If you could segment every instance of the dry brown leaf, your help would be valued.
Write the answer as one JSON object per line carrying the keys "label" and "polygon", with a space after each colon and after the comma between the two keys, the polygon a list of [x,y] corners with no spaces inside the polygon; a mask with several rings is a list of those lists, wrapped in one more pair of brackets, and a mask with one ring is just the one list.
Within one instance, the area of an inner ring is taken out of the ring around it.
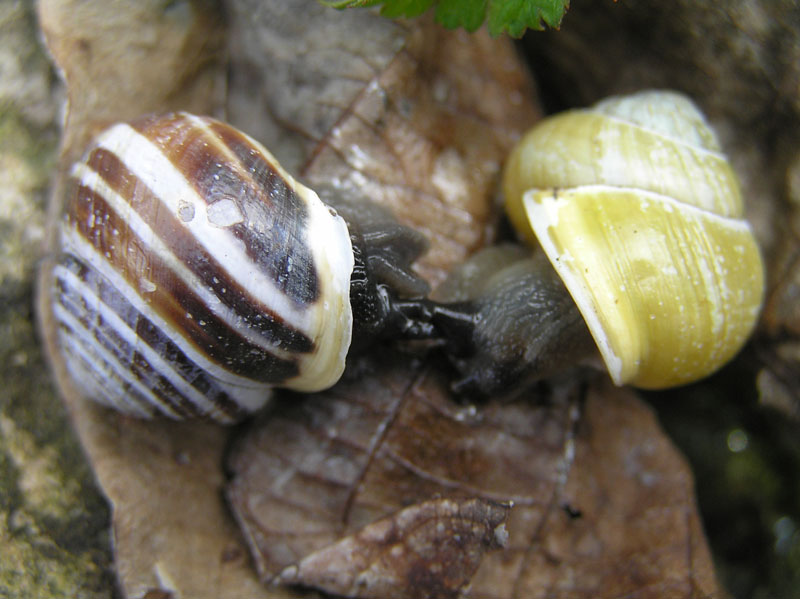
{"label": "dry brown leaf", "polygon": [[[318,556],[338,554],[342,537],[348,537],[346,552],[371,551],[359,542],[370,524],[439,497],[513,503],[506,526],[508,540],[504,549],[485,554],[470,584],[458,596],[492,599],[519,597],[626,597],[645,598],[721,596],[694,503],[692,473],[661,431],[651,411],[629,391],[605,385],[585,393],[573,384],[541,397],[513,403],[460,406],[454,403],[438,370],[409,365],[400,357],[391,357],[378,365],[361,363],[361,378],[310,398],[286,397],[241,440],[229,461],[233,476],[227,495],[250,543],[261,576],[268,581],[286,571],[294,573],[290,580],[347,596],[370,597],[388,594],[353,593],[350,577],[341,585],[325,576],[330,567]],[[389,596],[403,596],[410,589],[422,596],[431,590],[401,570],[385,576],[398,584]]]}
{"label": "dry brown leaf", "polygon": [[435,286],[450,269],[491,239],[497,215],[493,200],[501,163],[514,141],[538,118],[532,86],[508,40],[492,40],[484,30],[471,34],[442,30],[426,20],[405,24],[388,21],[372,11],[333,12],[311,2],[263,3],[253,0],[230,1],[232,40],[232,78],[248,98],[234,97],[229,116],[243,127],[252,122],[255,110],[266,110],[287,127],[276,132],[273,123],[262,123],[264,139],[280,141],[287,162],[317,191],[332,187],[335,193],[356,198],[366,198],[387,207],[402,222],[424,233],[432,245],[418,263],[418,271]]}
{"label": "dry brown leaf", "polygon": [[533,96],[513,66],[516,60],[511,48],[503,45],[499,53],[485,31],[470,37],[463,32],[438,33],[429,27],[412,31],[407,47],[361,95],[330,135],[321,141],[304,172],[311,182],[336,179],[341,193],[364,196],[389,208],[401,221],[424,233],[431,242],[430,251],[419,260],[418,270],[436,286],[454,266],[491,240],[497,213],[489,199],[494,193],[501,162],[518,133],[527,129],[535,119],[523,97]]}
{"label": "dry brown leaf", "polygon": [[614,388],[609,383],[588,394],[576,437],[574,461],[563,490],[554,504],[558,511],[552,513],[538,533],[539,552],[521,570],[517,589],[520,596],[531,597],[567,596],[574,598],[634,597],[647,598],[723,597],[723,593],[716,583],[713,566],[695,504],[693,479],[689,467],[660,428],[652,411],[631,390]]}
{"label": "dry brown leaf", "polygon": [[285,584],[301,584],[348,597],[384,599],[444,599],[457,596],[469,582],[487,550],[502,547],[508,538],[503,524],[508,515],[509,505],[496,503],[481,499],[433,499],[410,507],[368,525],[354,534],[305,557],[296,565],[290,566],[279,573],[276,581]]}
{"label": "dry brown leaf", "polygon": [[217,109],[221,100],[220,59],[225,38],[220,13],[209,3],[202,0],[166,4],[150,0],[141,2],[118,0],[103,2],[85,2],[70,0],[43,0],[38,3],[38,17],[48,48],[67,82],[68,102],[67,121],[62,142],[62,156],[70,163],[81,154],[90,135],[112,122],[131,119],[146,113],[182,109],[206,114]]}
{"label": "dry brown leaf", "polygon": [[169,592],[172,597],[213,598],[262,598],[287,597],[287,593],[261,586],[253,575],[248,554],[221,498],[221,492],[224,481],[220,460],[230,430],[201,423],[182,424],[165,421],[144,422],[125,418],[83,402],[75,415],[81,439],[92,457],[96,476],[114,508],[113,535],[117,573],[126,596],[137,598],[156,592]]}

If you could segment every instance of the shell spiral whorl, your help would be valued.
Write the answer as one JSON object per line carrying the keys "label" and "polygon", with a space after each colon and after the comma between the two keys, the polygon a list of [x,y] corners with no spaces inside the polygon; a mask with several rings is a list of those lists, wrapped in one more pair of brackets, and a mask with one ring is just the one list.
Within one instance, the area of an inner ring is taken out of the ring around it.
{"label": "shell spiral whorl", "polygon": [[200,415],[227,422],[263,406],[275,384],[304,392],[326,388],[340,378],[351,339],[352,315],[348,294],[354,259],[347,227],[312,191],[295,181],[260,144],[228,125],[209,118],[177,113],[113,126],[100,135],[84,157],[71,171],[60,232],[60,253],[53,271],[53,308],[62,353],[72,379],[86,395],[138,417],[162,414],[177,418]]}
{"label": "shell spiral whorl", "polygon": [[738,180],[699,109],[685,96],[672,92],[648,91],[630,96],[610,98],[586,110],[572,110],[544,120],[524,136],[509,158],[504,177],[504,190],[509,216],[522,235],[542,247],[582,313],[614,381],[651,389],[688,383],[713,372],[738,352],[755,325],[763,295],[763,270],[760,253],[748,223],[743,218],[743,205]]}

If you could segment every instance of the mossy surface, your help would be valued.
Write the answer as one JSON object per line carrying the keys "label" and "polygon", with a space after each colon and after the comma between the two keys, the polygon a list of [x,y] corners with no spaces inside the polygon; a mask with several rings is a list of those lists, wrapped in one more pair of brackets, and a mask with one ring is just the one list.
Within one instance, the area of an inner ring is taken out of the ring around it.
{"label": "mossy surface", "polygon": [[654,393],[649,396],[657,410],[663,426],[690,461],[695,475],[699,506],[720,578],[734,597],[800,599],[800,486],[797,475],[800,464],[800,440],[797,436],[797,424],[784,415],[758,404],[750,355],[746,354],[708,381],[680,391]]}
{"label": "mossy surface", "polygon": [[107,505],[98,491],[53,385],[39,343],[33,310],[34,280],[44,236],[47,192],[57,151],[58,84],[37,41],[32,2],[0,1],[0,158],[0,598],[54,597],[103,598],[115,596],[108,528],[109,516]]}

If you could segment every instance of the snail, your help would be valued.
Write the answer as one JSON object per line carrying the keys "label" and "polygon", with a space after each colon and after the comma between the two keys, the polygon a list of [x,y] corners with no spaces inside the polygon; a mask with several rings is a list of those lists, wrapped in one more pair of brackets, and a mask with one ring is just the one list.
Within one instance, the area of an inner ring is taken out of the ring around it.
{"label": "snail", "polygon": [[426,338],[435,334],[430,324],[416,319],[416,299],[426,292],[426,284],[410,270],[410,264],[426,246],[421,235],[394,222],[377,207],[350,206],[345,200],[334,210],[335,188],[326,189],[326,201],[290,176],[263,146],[228,124],[206,117],[174,113],[113,125],[97,136],[84,156],[70,171],[59,234],[59,252],[51,273],[52,308],[61,354],[72,380],[84,395],[129,414],[146,418],[158,414],[174,418],[200,416],[226,423],[264,406],[274,385],[308,393],[332,386],[342,374],[348,352],[381,337]]}
{"label": "snail", "polygon": [[460,393],[490,395],[520,387],[561,370],[565,365],[591,361],[598,351],[614,383],[654,390],[693,382],[717,370],[739,351],[754,327],[763,298],[764,273],[759,250],[749,225],[743,218],[743,204],[738,180],[699,108],[688,98],[675,92],[647,91],[630,96],[609,98],[586,110],[572,110],[545,119],[523,136],[508,158],[503,175],[503,190],[509,218],[522,237],[544,250],[530,260],[496,248],[467,265],[450,284],[449,309],[433,316],[437,326],[448,332],[451,359],[463,376],[454,386]]}

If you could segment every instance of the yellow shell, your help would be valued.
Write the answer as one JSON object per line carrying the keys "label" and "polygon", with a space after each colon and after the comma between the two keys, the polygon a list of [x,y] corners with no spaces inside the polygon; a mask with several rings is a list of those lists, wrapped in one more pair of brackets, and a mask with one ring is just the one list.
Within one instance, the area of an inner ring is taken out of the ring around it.
{"label": "yellow shell", "polygon": [[706,376],[728,361],[742,346],[755,325],[763,297],[763,268],[759,251],[747,221],[742,220],[742,200],[738,181],[702,114],[688,98],[672,92],[645,92],[627,97],[609,99],[588,110],[569,111],[541,122],[523,138],[511,155],[504,176],[504,189],[509,217],[524,237],[537,240],[555,267],[586,320],[614,382],[648,388],[661,388],[687,383]]}

